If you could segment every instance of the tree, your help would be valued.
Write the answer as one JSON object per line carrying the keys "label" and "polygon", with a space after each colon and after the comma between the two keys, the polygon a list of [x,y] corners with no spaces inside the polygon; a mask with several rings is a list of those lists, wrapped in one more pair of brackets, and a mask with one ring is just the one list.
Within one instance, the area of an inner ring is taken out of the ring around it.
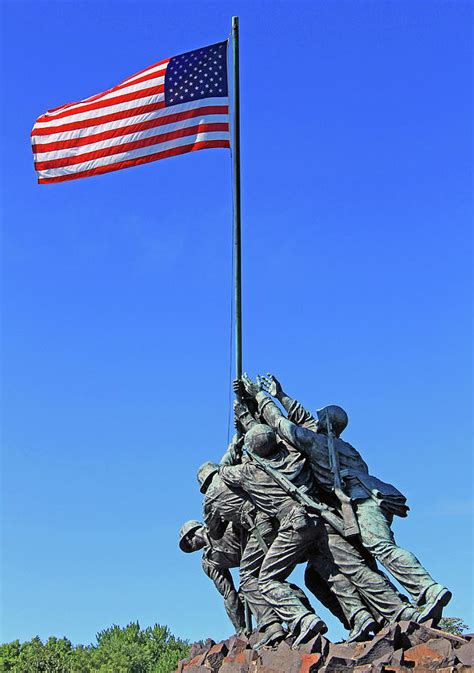
{"label": "tree", "polygon": [[171,673],[176,669],[178,660],[187,656],[189,649],[188,643],[173,636],[167,626],[156,625],[141,630],[138,622],[122,627],[115,625],[98,633],[96,637],[96,643],[87,646],[79,645],[75,646],[66,638],[49,638],[45,643],[38,637],[21,644],[18,640],[8,644],[0,645],[0,672],[23,673]]}
{"label": "tree", "polygon": [[438,624],[438,629],[445,631],[454,635],[461,635],[468,631],[469,627],[463,620],[462,618],[454,617],[443,617]]}

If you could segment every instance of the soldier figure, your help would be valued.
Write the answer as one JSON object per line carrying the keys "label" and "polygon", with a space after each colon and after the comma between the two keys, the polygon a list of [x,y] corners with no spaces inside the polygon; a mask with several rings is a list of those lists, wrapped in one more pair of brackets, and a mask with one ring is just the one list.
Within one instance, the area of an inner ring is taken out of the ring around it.
{"label": "soldier figure", "polygon": [[[259,516],[254,505],[243,489],[229,487],[218,475],[219,465],[207,461],[199,468],[197,477],[201,492],[205,494],[204,503],[204,520],[209,538],[213,544],[217,544],[230,524],[238,532],[242,551],[240,562],[240,590],[257,622],[258,629],[264,634],[257,646],[276,644],[286,636],[278,616],[260,593],[258,585],[258,576],[265,554],[264,548],[269,541],[267,536],[272,534],[272,527]],[[237,449],[235,437],[226,456]]]}
{"label": "soldier figure", "polygon": [[[334,473],[332,469],[328,445],[328,433],[335,432],[334,444],[346,493],[353,503],[363,545],[396,579],[410,594],[421,611],[418,622],[441,618],[443,608],[451,598],[451,592],[432,578],[413,553],[398,546],[390,526],[394,515],[405,516],[408,509],[405,496],[394,487],[370,475],[366,464],[358,452],[348,443],[339,438],[348,423],[347,413],[341,408],[333,404],[317,411],[318,421],[296,401],[283,392],[281,384],[270,374],[267,378],[261,377],[258,384],[254,384],[247,378],[243,378],[247,393],[253,397],[258,404],[259,413],[280,437],[292,444],[308,457],[319,486],[332,498],[334,491]],[[280,401],[288,414],[288,419],[260,387],[263,387],[271,395]]]}
{"label": "soldier figure", "polygon": [[[366,566],[362,558],[353,546],[341,537],[328,530],[319,516],[309,513],[297,502],[257,463],[250,459],[246,459],[239,465],[223,465],[218,472],[223,481],[231,487],[245,490],[258,508],[271,519],[277,521],[278,529],[266,555],[259,573],[258,584],[261,593],[281,619],[288,624],[291,633],[296,635],[295,647],[312,635],[325,632],[327,628],[323,621],[308,608],[308,601],[302,601],[301,596],[285,581],[299,562],[303,562],[309,553],[321,559],[321,573],[328,581],[344,607],[349,620],[361,612],[371,619],[355,588],[389,621],[412,618],[414,614],[413,608],[407,608],[383,577]],[[264,459],[275,468],[291,477],[294,484],[310,494],[314,489],[311,472],[303,456],[298,459],[296,451],[290,452],[284,443],[278,442],[275,433],[268,425],[254,424],[245,435],[245,443],[250,457],[254,454]],[[342,578],[345,582],[344,588],[336,586],[336,578]]]}
{"label": "soldier figure", "polygon": [[207,576],[213,581],[216,588],[223,597],[226,611],[237,633],[245,631],[245,622],[244,607],[238,592],[235,588],[230,569],[239,567],[241,554],[240,539],[238,535],[231,524],[227,525],[221,536],[220,540],[212,540],[207,533],[204,525],[196,520],[189,520],[181,527],[179,545],[182,551],[190,553],[203,549],[202,567]]}

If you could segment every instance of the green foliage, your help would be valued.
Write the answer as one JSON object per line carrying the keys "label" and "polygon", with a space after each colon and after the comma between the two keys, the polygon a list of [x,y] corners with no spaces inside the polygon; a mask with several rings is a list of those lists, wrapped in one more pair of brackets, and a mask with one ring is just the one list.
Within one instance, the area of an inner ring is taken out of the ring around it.
{"label": "green foliage", "polygon": [[171,673],[176,669],[179,659],[186,657],[189,650],[188,643],[174,637],[166,626],[155,625],[142,630],[137,622],[130,624],[123,628],[115,625],[98,633],[96,637],[96,643],[89,646],[73,646],[68,639],[51,637],[44,644],[38,636],[22,644],[18,640],[11,643],[0,645],[0,672],[23,673]]}
{"label": "green foliage", "polygon": [[440,620],[437,628],[452,634],[455,635],[461,635],[468,631],[469,627],[463,620],[462,618],[454,617],[445,617]]}

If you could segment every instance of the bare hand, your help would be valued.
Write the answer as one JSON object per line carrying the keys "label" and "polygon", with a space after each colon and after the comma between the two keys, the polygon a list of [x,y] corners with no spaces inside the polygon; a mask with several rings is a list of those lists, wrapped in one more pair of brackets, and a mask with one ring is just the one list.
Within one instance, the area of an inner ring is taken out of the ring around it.
{"label": "bare hand", "polygon": [[274,375],[273,375],[269,373],[265,376],[258,376],[257,378],[261,385],[262,389],[274,398],[278,398],[282,394],[283,390],[281,385]]}
{"label": "bare hand", "polygon": [[254,397],[263,389],[259,381],[253,383],[246,373],[242,377],[242,381],[246,392],[250,397]]}
{"label": "bare hand", "polygon": [[245,393],[245,389],[243,383],[241,379],[235,379],[232,384],[233,390],[236,396],[240,398],[242,398],[243,397]]}

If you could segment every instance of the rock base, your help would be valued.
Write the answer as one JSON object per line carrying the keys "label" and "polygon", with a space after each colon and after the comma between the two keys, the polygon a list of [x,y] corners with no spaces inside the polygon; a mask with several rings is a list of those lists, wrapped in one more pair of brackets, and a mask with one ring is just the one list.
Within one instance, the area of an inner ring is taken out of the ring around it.
{"label": "rock base", "polygon": [[426,625],[420,625],[414,622],[402,622],[385,628],[370,641],[358,643],[332,643],[320,635],[293,651],[289,639],[272,648],[262,648],[257,651],[253,646],[260,636],[256,632],[249,637],[235,636],[216,644],[213,640],[193,644],[189,657],[180,661],[176,673],[343,673],[353,671],[357,673],[426,673],[435,670],[445,673],[474,673],[474,638],[470,635],[466,637],[455,636]]}

